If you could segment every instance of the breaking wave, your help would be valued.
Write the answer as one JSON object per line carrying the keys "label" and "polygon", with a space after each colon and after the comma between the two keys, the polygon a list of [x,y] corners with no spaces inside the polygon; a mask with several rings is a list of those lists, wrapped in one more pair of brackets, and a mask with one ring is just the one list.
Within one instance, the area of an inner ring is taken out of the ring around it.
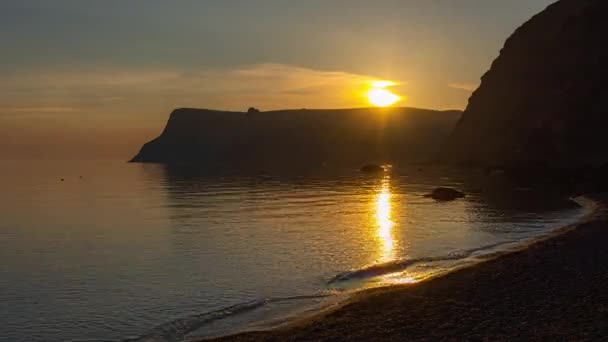
{"label": "breaking wave", "polygon": [[394,273],[402,272],[415,265],[423,263],[430,263],[446,261],[456,261],[468,258],[479,252],[490,250],[500,246],[517,242],[519,241],[506,241],[477,248],[460,251],[455,251],[443,256],[424,257],[418,258],[397,260],[386,263],[378,264],[356,270],[349,271],[337,274],[326,283],[332,285],[343,282],[373,278]]}

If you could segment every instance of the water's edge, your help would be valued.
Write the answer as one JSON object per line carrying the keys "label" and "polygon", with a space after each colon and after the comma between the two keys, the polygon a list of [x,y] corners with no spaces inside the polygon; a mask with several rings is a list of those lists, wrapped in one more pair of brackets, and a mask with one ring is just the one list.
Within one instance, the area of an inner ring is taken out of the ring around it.
{"label": "water's edge", "polygon": [[[211,323],[241,314],[247,313],[263,307],[269,304],[274,304],[283,302],[330,298],[324,305],[311,310],[303,310],[295,314],[270,321],[259,322],[252,328],[238,330],[224,336],[228,336],[246,332],[265,331],[297,325],[315,318],[321,317],[342,307],[347,304],[360,299],[378,290],[379,287],[371,287],[342,292],[340,296],[324,293],[309,295],[278,298],[266,298],[254,300],[211,311],[185,316],[160,325],[142,335],[122,340],[124,342],[173,341],[194,340],[198,341],[221,336],[193,337],[187,337],[192,333]],[[419,263],[442,261],[466,260],[468,263],[456,265],[444,271],[433,274],[420,281],[427,281],[441,277],[449,273],[465,268],[474,267],[480,263],[495,259],[508,254],[524,250],[537,243],[548,240],[577,228],[581,224],[591,221],[605,213],[608,209],[600,200],[596,200],[593,196],[581,196],[571,199],[582,207],[585,211],[576,222],[560,226],[542,235],[525,240],[513,241],[490,245],[443,256],[403,260],[398,260],[385,264],[375,265],[358,270],[340,273],[327,281],[330,286],[339,282],[359,279],[372,278],[377,276],[399,272]],[[491,253],[476,256],[476,252],[490,251],[499,247],[506,247]],[[381,289],[396,288],[404,285],[386,284]]]}
{"label": "water's edge", "polygon": [[[279,329],[286,329],[304,324],[312,320],[319,319],[348,305],[378,293],[378,291],[398,289],[407,286],[414,286],[421,283],[437,279],[459,270],[475,267],[482,263],[491,261],[510,254],[524,251],[539,243],[547,241],[572,231],[583,225],[601,218],[608,216],[608,195],[592,194],[574,197],[570,199],[581,206],[586,212],[576,222],[561,226],[559,226],[543,235],[527,240],[502,251],[485,255],[483,258],[477,258],[475,263],[471,263],[463,264],[440,273],[430,276],[415,284],[401,284],[389,285],[381,287],[363,289],[354,292],[342,301],[333,305],[329,305],[322,310],[306,315],[291,317],[278,324],[271,326],[267,326],[263,329],[256,329],[241,331],[237,333],[218,337],[234,336],[238,334],[245,333],[261,332]],[[188,341],[199,342],[206,341],[212,339],[206,338],[196,338]]]}
{"label": "water's edge", "polygon": [[[404,286],[411,286],[436,279],[459,270],[474,267],[481,263],[491,261],[506,255],[519,252],[524,251],[534,245],[554,238],[576,229],[580,226],[584,224],[592,221],[608,214],[608,207],[605,200],[594,199],[594,195],[583,195],[570,199],[581,206],[586,211],[576,222],[560,226],[537,237],[525,240],[504,243],[478,248],[471,250],[471,255],[476,251],[486,250],[498,246],[508,246],[510,247],[496,252],[475,257],[473,262],[458,265],[452,268],[431,275],[413,284],[388,284],[384,286],[369,288],[363,288],[352,292],[342,300],[336,303],[333,303],[319,310],[308,314],[288,317],[280,321],[273,321],[277,324],[259,324],[264,328],[244,330],[235,333],[217,337],[221,337],[232,336],[243,333],[268,331],[278,329],[283,329],[303,324],[314,319],[318,319],[337,310],[349,304],[360,300],[383,290],[399,289]],[[199,342],[210,340],[213,338],[199,338],[201,337],[190,340]],[[470,254],[464,258],[465,259],[469,258]]]}

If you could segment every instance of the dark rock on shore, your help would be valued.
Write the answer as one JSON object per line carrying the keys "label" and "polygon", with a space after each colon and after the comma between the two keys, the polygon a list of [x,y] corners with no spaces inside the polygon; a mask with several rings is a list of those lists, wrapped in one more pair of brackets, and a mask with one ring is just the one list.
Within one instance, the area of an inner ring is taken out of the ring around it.
{"label": "dark rock on shore", "polygon": [[486,176],[499,177],[509,180],[514,186],[521,187],[532,187],[546,191],[555,192],[574,196],[586,193],[603,192],[608,192],[608,164],[597,166],[588,165],[582,166],[562,167],[558,167],[541,163],[532,163],[528,164],[518,164],[501,168],[498,174],[496,170],[489,173],[485,172]]}
{"label": "dark rock on shore", "polygon": [[442,160],[466,165],[520,167],[526,169],[528,164],[542,165],[557,168],[595,167],[608,162],[608,135],[604,132],[608,122],[608,45],[604,43],[608,32],[608,0],[562,0],[553,4],[520,27],[507,41],[491,68],[482,78],[480,87],[474,92],[446,147]]}
{"label": "dark rock on shore", "polygon": [[425,197],[435,199],[433,200],[442,201],[450,201],[458,199],[463,198],[466,196],[464,193],[454,189],[450,188],[441,187],[436,189],[430,194],[426,195],[425,196]]}

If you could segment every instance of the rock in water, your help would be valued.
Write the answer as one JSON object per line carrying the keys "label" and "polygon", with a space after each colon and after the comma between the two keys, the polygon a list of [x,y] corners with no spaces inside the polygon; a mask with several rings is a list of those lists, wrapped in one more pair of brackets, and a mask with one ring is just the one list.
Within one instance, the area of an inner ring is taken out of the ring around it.
{"label": "rock in water", "polygon": [[443,156],[443,160],[464,164],[484,166],[514,166],[532,163],[548,164],[552,167],[568,167],[598,165],[608,162],[608,135],[604,133],[608,122],[608,46],[605,42],[608,34],[608,0],[562,0],[556,2],[524,24],[509,38],[488,72],[482,77],[480,87],[472,94],[468,105],[447,144]]}
{"label": "rock in water", "polygon": [[366,173],[381,173],[385,171],[384,167],[381,166],[376,164],[367,164],[360,168],[360,170],[361,172]]}
{"label": "rock in water", "polygon": [[441,187],[436,189],[430,194],[424,196],[430,198],[432,198],[438,201],[451,201],[456,199],[463,198],[466,196],[464,193],[454,189]]}

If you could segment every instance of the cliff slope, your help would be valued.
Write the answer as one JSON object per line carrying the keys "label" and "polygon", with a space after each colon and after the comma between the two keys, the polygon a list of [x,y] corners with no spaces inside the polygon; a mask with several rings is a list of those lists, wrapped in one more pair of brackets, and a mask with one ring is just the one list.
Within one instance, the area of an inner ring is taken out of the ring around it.
{"label": "cliff slope", "polygon": [[482,78],[481,86],[475,91],[444,152],[444,161],[489,166],[511,166],[531,164],[559,167],[577,167],[608,163],[608,136],[605,132],[608,124],[608,47],[606,40],[608,32],[608,0],[562,0],[553,4],[519,28],[507,41],[491,68]]}

